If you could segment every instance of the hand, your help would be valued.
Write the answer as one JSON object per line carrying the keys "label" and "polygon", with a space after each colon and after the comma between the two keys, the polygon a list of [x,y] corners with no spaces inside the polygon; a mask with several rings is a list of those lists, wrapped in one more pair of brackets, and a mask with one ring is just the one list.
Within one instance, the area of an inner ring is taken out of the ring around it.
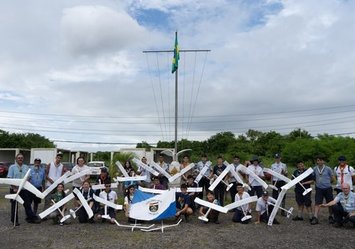
{"label": "hand", "polygon": [[327,207],[327,205],[325,204],[321,204],[320,207]]}

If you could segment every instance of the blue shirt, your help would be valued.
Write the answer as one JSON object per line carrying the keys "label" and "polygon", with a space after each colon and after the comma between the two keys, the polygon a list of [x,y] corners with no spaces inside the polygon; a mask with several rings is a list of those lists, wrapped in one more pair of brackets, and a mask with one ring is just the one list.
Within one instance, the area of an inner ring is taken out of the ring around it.
{"label": "blue shirt", "polygon": [[322,189],[331,188],[332,186],[331,182],[334,174],[332,169],[329,167],[325,165],[324,165],[321,171],[318,166],[316,166],[313,168],[314,172],[313,171],[314,178],[316,182],[315,186]]}
{"label": "blue shirt", "polygon": [[9,169],[8,173],[7,178],[11,178],[20,179],[24,178],[25,175],[29,169],[29,167],[23,163],[21,167],[16,163],[9,167]]}
{"label": "blue shirt", "polygon": [[38,188],[43,186],[43,184],[45,177],[45,171],[42,167],[38,167],[38,168],[33,166],[32,168],[31,166],[30,180],[29,180],[31,184]]}
{"label": "blue shirt", "polygon": [[337,203],[341,202],[340,203],[345,211],[350,212],[354,212],[355,210],[355,193],[350,191],[346,199],[345,196],[343,192],[340,192],[334,199]]}

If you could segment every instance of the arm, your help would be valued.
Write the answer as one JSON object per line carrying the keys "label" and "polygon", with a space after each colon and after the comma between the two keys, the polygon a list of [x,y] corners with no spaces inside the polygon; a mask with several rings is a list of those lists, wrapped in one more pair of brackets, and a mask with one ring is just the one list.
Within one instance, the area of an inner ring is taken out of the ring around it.
{"label": "arm", "polygon": [[51,163],[47,164],[45,172],[45,179],[51,183],[51,185],[54,181],[48,176],[49,174],[50,164]]}
{"label": "arm", "polygon": [[258,210],[256,219],[255,224],[259,224],[260,222],[261,212],[259,211]]}
{"label": "arm", "polygon": [[320,207],[329,207],[334,205],[337,204],[337,203],[336,199],[333,200],[325,204],[321,204]]}

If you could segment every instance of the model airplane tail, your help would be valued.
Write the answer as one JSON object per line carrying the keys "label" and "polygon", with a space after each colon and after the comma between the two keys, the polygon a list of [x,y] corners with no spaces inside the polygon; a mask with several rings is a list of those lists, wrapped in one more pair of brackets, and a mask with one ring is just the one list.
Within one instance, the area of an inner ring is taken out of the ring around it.
{"label": "model airplane tail", "polygon": [[9,194],[5,195],[6,200],[7,199],[10,199],[15,200],[21,204],[25,203],[24,202],[24,200],[17,194]]}

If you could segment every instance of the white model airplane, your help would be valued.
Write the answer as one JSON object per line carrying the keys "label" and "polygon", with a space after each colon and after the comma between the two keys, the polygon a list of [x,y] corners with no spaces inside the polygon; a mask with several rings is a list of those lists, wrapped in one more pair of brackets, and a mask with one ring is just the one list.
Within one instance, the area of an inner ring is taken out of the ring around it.
{"label": "white model airplane", "polygon": [[[283,175],[272,170],[268,168],[264,168],[263,171],[278,178],[287,183],[291,181],[292,180]],[[312,188],[310,188],[306,189],[303,184],[299,182],[299,183],[302,187],[304,190],[303,195],[307,195],[308,193],[312,191]],[[278,188],[274,185],[270,184],[269,187],[271,187],[273,189],[278,190]],[[296,177],[292,175],[294,179]],[[275,182],[276,184],[276,181]]]}
{"label": "white model airplane", "polygon": [[208,169],[211,167],[212,163],[213,162],[208,161],[201,170],[194,181],[198,184],[199,182],[202,178]]}
{"label": "white model airplane", "polygon": [[[39,214],[39,217],[42,219],[49,215],[51,213],[58,209],[61,213],[60,207],[62,206],[74,198],[74,194],[72,193],[71,193],[61,200],[59,202],[55,203],[47,209]],[[70,218],[70,215],[66,215],[62,214],[62,218],[60,222],[64,222],[66,219]]]}
{"label": "white model airplane", "polygon": [[[286,212],[287,214],[286,218],[287,217],[288,218],[292,215],[293,207],[292,207],[288,210],[279,206],[278,208]],[[268,202],[268,204],[274,206],[274,207],[277,205],[271,202]]]}
{"label": "white model airplane", "polygon": [[242,222],[252,218],[252,216],[247,214],[247,209],[246,211],[243,207],[243,205],[248,204],[252,202],[256,202],[258,200],[257,196],[250,196],[252,197],[248,197],[241,200],[239,200],[225,206],[223,206],[229,210],[230,210],[234,209],[240,206],[242,206],[242,208],[241,208],[244,215],[244,216],[241,220]]}
{"label": "white model airplane", "polygon": [[98,196],[94,194],[93,197],[94,200],[103,204],[104,204],[104,215],[101,216],[102,218],[110,220],[111,218],[107,213],[108,207],[110,207],[116,210],[122,210],[123,208],[123,206],[122,205],[118,205],[109,201]]}
{"label": "white model airplane", "polygon": [[167,178],[168,178],[168,181],[171,182],[175,181],[175,180],[190,170],[195,166],[193,163],[190,164],[179,172],[173,175],[173,176],[168,173],[157,164],[155,163],[151,164],[162,174]]}
{"label": "white model airplane", "polygon": [[120,182],[133,181],[142,181],[146,180],[146,176],[131,176],[129,177],[118,177],[114,178],[114,181]]}
{"label": "white model airplane", "polygon": [[84,208],[88,215],[89,220],[93,215],[93,212],[89,205],[88,205],[87,201],[82,194],[79,189],[75,188],[73,191],[79,199],[81,203],[81,204]]}
{"label": "white model airplane", "polygon": [[213,203],[206,201],[203,200],[198,197],[195,198],[195,203],[209,208],[204,216],[200,216],[197,218],[203,221],[208,222],[208,218],[207,217],[211,210],[212,209],[223,213],[227,213],[228,211],[229,210],[225,207],[220,206],[214,203]]}
{"label": "white model airplane", "polygon": [[91,173],[91,169],[86,169],[82,171],[77,173],[73,174],[70,176],[64,179],[63,182],[65,184],[69,182],[73,181],[79,178],[84,176],[92,174]]}
{"label": "white model airplane", "polygon": [[9,194],[5,195],[5,198],[15,200],[21,204],[25,203],[24,202],[22,198],[21,198],[19,194],[22,189],[25,189],[36,195],[37,197],[42,199],[46,196],[41,192],[29,182],[28,181],[31,169],[29,169],[26,173],[24,177],[25,178],[20,179],[10,178],[0,178],[0,184],[5,184],[18,186],[18,191],[14,194]]}
{"label": "white model airplane", "polygon": [[280,207],[282,200],[284,197],[287,191],[298,183],[303,180],[311,174],[313,173],[313,169],[311,168],[307,169],[307,170],[297,177],[290,181],[288,183],[281,187],[281,192],[280,192],[277,200],[274,206],[272,213],[271,213],[268,221],[268,225],[271,226],[272,226],[274,218],[275,218],[277,212]]}
{"label": "white model airplane", "polygon": [[[157,194],[161,194],[169,190],[154,189],[150,188],[146,188],[139,186],[138,185],[138,189],[144,192],[149,193]],[[198,192],[202,192],[202,187],[198,187],[196,188],[187,188],[187,192],[190,193],[195,192],[193,193]],[[178,193],[182,192],[181,189],[182,188],[171,188],[176,190],[174,191]]]}
{"label": "white model airplane", "polygon": [[160,173],[168,179],[172,176],[164,170],[164,169],[160,167],[161,166],[153,161],[151,164],[154,168],[158,170],[159,172]]}
{"label": "white model airplane", "polygon": [[251,170],[247,167],[243,165],[241,167],[242,171],[249,175],[251,175],[255,180],[261,184],[264,189],[267,189],[268,188],[268,184],[264,181],[257,175]]}
{"label": "white model airplane", "polygon": [[164,231],[164,229],[173,227],[177,226],[181,223],[182,219],[180,219],[176,224],[168,225],[164,225],[163,220],[161,221],[161,225],[160,227],[148,228],[141,228],[140,230],[145,232],[149,232],[154,231],[161,230],[162,234]]}
{"label": "white model airplane", "polygon": [[229,164],[222,172],[217,178],[217,175],[214,175],[216,178],[210,186],[209,189],[211,191],[213,191],[217,185],[221,182],[222,182],[227,186],[227,192],[233,185],[232,183],[228,185],[224,180],[223,182],[223,179],[229,172],[231,167]]}
{"label": "white model airplane", "polygon": [[230,164],[226,161],[224,161],[224,163],[226,166],[231,165],[230,168],[230,172],[232,175],[236,180],[238,182],[244,185],[242,186],[249,191],[251,190],[250,186],[242,180],[242,178],[239,174],[239,173],[235,171],[234,166],[233,164]]}
{"label": "white model airplane", "polygon": [[191,151],[191,149],[185,149],[180,151],[176,153],[174,153],[174,150],[170,149],[168,149],[163,151],[160,153],[167,155],[167,156],[171,156],[173,159],[174,160],[176,161],[179,155],[187,151]]}
{"label": "white model airplane", "polygon": [[129,177],[128,173],[126,171],[122,165],[119,161],[116,161],[116,165],[123,175],[125,177]]}
{"label": "white model airplane", "polygon": [[[102,190],[106,188],[105,184],[95,184],[97,185],[92,185],[91,189],[92,188],[94,190]],[[114,182],[116,183],[111,183],[110,185],[112,186],[109,188],[118,188],[118,182]]]}
{"label": "white model airplane", "polygon": [[52,192],[57,186],[60,183],[64,181],[64,179],[65,179],[72,173],[69,171],[66,172],[49,186],[43,193],[44,196],[46,196]]}
{"label": "white model airplane", "polygon": [[135,157],[132,161],[138,165],[142,167],[155,176],[158,176],[159,174],[159,173],[149,166],[136,158]]}

